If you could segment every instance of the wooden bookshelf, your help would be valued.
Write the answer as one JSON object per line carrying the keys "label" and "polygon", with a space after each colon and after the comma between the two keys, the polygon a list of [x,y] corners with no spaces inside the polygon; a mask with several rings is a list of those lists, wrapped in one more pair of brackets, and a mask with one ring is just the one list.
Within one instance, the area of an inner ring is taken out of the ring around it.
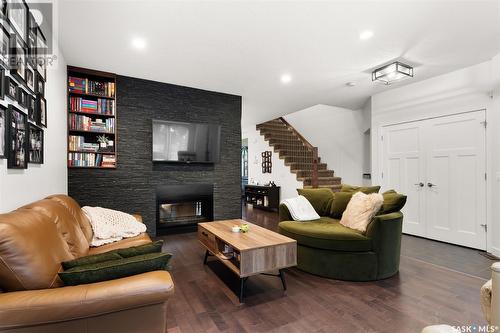
{"label": "wooden bookshelf", "polygon": [[[67,160],[68,168],[97,169],[116,169],[117,161],[117,121],[116,98],[116,74],[72,66],[68,66],[67,88],[68,114],[68,137]],[[112,144],[105,148],[100,146],[97,138],[104,135]]]}

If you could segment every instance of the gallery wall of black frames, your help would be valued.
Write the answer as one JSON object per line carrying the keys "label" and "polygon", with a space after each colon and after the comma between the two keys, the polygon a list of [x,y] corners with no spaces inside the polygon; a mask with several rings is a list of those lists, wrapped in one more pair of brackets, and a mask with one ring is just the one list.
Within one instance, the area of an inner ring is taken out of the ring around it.
{"label": "gallery wall of black frames", "polygon": [[47,40],[35,20],[27,3],[23,0],[1,1],[0,23],[0,158],[7,159],[7,167],[13,169],[26,169],[29,163],[44,164],[44,128],[47,128],[47,106],[45,98],[45,87],[47,70],[46,65],[46,58],[48,54]]}

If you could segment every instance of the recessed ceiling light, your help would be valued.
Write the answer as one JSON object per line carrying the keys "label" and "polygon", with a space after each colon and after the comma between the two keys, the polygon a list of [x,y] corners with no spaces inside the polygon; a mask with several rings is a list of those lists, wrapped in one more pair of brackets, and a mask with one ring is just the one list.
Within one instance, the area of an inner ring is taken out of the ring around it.
{"label": "recessed ceiling light", "polygon": [[134,48],[139,49],[144,49],[146,46],[146,41],[144,39],[140,38],[133,38],[131,43]]}
{"label": "recessed ceiling light", "polygon": [[346,86],[351,87],[357,86],[356,85],[356,83],[354,82],[348,82],[347,81]]}
{"label": "recessed ceiling light", "polygon": [[359,35],[359,39],[361,40],[365,40],[370,39],[374,35],[373,31],[369,30],[364,30],[366,31],[362,31]]}
{"label": "recessed ceiling light", "polygon": [[291,75],[287,74],[283,74],[281,77],[281,81],[283,84],[287,84],[291,82],[292,78]]}

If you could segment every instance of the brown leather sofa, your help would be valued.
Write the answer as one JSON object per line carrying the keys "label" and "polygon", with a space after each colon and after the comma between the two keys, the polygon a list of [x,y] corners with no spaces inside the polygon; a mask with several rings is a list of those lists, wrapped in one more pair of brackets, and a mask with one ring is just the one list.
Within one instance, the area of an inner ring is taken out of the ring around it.
{"label": "brown leather sofa", "polygon": [[117,248],[123,248],[147,243],[151,241],[148,235],[144,234],[118,242],[91,249],[89,243],[92,237],[92,230],[89,222],[77,202],[66,195],[55,195],[20,208],[12,212],[0,215],[0,331],[15,332],[69,332],[73,333],[88,332],[166,332],[166,302],[173,293],[174,287],[170,274],[165,271],[156,271],[114,280],[77,286],[64,286],[57,273],[62,270],[60,262],[87,255],[100,253]]}

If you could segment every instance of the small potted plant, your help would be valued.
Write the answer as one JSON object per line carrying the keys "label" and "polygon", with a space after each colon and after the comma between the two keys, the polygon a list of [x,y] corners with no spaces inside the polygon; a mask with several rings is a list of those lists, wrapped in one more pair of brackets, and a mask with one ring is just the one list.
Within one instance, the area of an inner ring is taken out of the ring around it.
{"label": "small potted plant", "polygon": [[109,140],[105,135],[99,135],[98,137],[97,135],[97,140],[100,146],[100,150],[107,150],[107,148]]}

